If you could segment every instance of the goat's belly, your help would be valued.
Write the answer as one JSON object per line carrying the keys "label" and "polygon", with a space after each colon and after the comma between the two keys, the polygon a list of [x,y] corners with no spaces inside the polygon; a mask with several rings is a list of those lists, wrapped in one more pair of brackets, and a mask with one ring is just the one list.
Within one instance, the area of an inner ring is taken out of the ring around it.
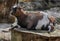
{"label": "goat's belly", "polygon": [[46,26],[49,22],[49,20],[45,20],[47,19],[43,20],[39,20],[37,26],[34,28],[38,29],[42,29],[41,28],[44,24],[45,28]]}

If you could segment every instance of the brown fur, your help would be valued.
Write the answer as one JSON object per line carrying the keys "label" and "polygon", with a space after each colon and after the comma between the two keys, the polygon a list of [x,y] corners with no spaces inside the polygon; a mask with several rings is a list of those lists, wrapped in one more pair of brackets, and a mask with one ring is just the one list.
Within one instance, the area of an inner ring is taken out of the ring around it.
{"label": "brown fur", "polygon": [[[18,21],[18,25],[19,25],[24,28],[31,29],[35,29],[36,26],[39,20],[43,19],[43,14],[39,13],[41,12],[36,13],[32,13],[26,14],[28,13],[25,14],[23,10],[20,9],[22,8],[19,8],[15,11],[17,12],[12,14],[15,15],[17,17]],[[55,18],[53,17],[49,17],[50,22],[53,24],[55,20]],[[55,29],[54,28],[54,25],[51,25],[51,30]],[[46,29],[47,29],[47,28],[46,27]]]}

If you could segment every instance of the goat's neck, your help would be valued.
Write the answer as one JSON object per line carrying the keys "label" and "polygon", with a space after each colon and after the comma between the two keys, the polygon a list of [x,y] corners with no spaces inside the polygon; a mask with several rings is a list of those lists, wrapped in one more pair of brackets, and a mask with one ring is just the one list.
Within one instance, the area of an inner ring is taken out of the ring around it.
{"label": "goat's neck", "polygon": [[27,18],[25,17],[28,15],[24,14],[24,12],[20,10],[19,13],[21,14],[17,17],[21,19],[19,20],[23,20]]}

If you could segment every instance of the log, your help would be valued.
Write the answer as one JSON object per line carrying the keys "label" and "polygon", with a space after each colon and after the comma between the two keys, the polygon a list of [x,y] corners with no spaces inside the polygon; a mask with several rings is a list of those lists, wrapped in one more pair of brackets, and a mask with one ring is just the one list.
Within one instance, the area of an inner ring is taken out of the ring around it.
{"label": "log", "polygon": [[12,34],[11,39],[11,41],[59,41],[60,39],[60,30],[57,30],[57,29],[54,31],[50,33],[44,32],[46,33],[42,32],[39,32],[31,31],[24,29],[14,28],[16,29],[12,29],[11,32],[11,36]]}

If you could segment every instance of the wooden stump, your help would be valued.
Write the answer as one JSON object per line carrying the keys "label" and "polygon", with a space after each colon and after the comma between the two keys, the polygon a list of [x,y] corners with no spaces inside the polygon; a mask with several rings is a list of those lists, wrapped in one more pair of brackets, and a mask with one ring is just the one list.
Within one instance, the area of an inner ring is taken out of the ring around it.
{"label": "wooden stump", "polygon": [[11,30],[11,36],[12,34],[11,39],[11,41],[60,41],[60,36],[54,36],[47,33],[43,33],[33,32],[31,31],[18,29],[17,28],[13,30]]}

